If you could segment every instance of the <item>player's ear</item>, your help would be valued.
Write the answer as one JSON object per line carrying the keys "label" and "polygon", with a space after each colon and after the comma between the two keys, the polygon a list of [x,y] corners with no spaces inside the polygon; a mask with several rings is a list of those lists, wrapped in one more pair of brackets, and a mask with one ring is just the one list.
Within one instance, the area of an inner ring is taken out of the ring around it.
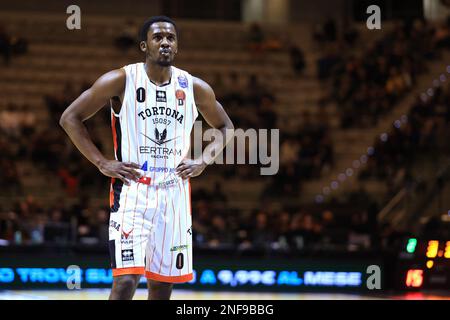
{"label": "player's ear", "polygon": [[146,42],[145,41],[141,41],[140,44],[140,48],[142,52],[146,52],[147,46]]}

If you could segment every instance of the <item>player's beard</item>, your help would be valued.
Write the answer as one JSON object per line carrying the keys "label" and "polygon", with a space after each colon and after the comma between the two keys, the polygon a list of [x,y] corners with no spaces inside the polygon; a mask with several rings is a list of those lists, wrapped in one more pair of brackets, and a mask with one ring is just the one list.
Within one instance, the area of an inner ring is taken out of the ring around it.
{"label": "player's beard", "polygon": [[171,59],[167,60],[163,60],[159,59],[157,61],[157,65],[164,67],[168,67],[172,65],[172,61]]}

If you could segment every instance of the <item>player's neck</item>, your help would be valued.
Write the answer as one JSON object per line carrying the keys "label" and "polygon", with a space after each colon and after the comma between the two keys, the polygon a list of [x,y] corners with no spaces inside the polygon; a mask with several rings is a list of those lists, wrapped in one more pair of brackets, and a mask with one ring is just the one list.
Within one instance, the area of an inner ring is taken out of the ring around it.
{"label": "player's neck", "polygon": [[160,66],[160,65],[148,62],[145,62],[144,67],[148,77],[151,81],[157,85],[161,85],[167,83],[171,78],[171,66]]}

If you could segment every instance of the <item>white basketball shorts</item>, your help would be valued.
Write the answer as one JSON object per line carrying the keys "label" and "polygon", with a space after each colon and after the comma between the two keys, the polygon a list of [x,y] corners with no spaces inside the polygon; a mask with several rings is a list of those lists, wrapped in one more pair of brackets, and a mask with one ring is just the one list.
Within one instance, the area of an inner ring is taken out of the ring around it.
{"label": "white basketball shorts", "polygon": [[131,182],[130,186],[126,186],[119,179],[113,179],[111,186],[110,201],[111,208],[109,232],[109,247],[113,276],[132,274],[144,275],[149,279],[163,282],[180,283],[191,281],[193,277],[192,254],[192,229],[190,185],[189,179],[184,180],[172,173],[168,179],[158,185],[153,185],[150,178],[141,178],[140,182]]}

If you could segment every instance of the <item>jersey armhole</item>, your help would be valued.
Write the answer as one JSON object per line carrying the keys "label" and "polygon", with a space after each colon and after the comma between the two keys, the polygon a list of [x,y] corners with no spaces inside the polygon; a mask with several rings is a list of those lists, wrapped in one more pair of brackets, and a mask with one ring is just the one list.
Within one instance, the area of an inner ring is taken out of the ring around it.
{"label": "jersey armhole", "polygon": [[196,120],[197,119],[199,114],[195,101],[195,99],[193,99],[192,102],[193,116],[193,120]]}
{"label": "jersey armhole", "polygon": [[[120,97],[119,96],[111,97],[110,100],[110,104],[111,114],[118,118],[121,117],[122,114],[124,109],[126,99],[128,82],[129,73],[127,71],[127,67],[129,66],[123,66],[125,67],[120,68],[124,70],[126,75],[125,82],[125,86],[124,90],[123,101],[120,101]],[[121,104],[119,113],[116,113],[113,107],[112,106],[113,101],[114,103],[115,98],[119,98],[118,99]]]}
{"label": "jersey armhole", "polygon": [[190,88],[193,88],[189,91],[191,91],[192,98],[193,120],[197,119],[199,114],[198,109],[195,102],[194,85],[193,81],[193,77],[189,72],[188,75],[190,83]]}
{"label": "jersey armhole", "polygon": [[117,106],[120,102],[120,98],[117,96],[113,96],[115,97],[111,97],[109,102],[111,110],[112,115],[116,116],[114,117],[119,117],[120,111],[122,110],[122,106],[121,104],[119,114],[115,112],[114,105],[116,104]]}

